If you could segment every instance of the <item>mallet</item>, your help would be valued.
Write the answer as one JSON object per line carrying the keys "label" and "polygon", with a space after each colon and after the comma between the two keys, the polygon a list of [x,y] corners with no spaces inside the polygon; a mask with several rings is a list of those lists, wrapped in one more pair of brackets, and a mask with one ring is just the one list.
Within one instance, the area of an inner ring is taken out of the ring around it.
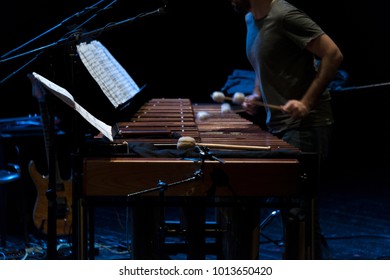
{"label": "mallet", "polygon": [[177,149],[181,150],[195,147],[196,146],[202,146],[210,148],[220,149],[239,150],[245,150],[260,151],[269,150],[272,148],[269,146],[259,146],[237,145],[223,144],[201,143],[196,143],[195,139],[192,137],[187,136],[183,136],[178,139],[177,145]]}

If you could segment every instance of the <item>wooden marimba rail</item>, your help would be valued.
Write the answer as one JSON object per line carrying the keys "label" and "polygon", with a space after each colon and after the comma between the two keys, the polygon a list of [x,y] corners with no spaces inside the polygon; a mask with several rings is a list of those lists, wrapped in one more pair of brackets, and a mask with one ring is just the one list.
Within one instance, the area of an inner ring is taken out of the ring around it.
{"label": "wooden marimba rail", "polygon": [[[265,151],[260,158],[241,158],[237,152],[237,158],[224,159],[224,164],[209,160],[205,161],[202,180],[190,183],[186,186],[167,191],[166,196],[203,196],[209,193],[209,189],[215,185],[215,170],[222,172],[229,182],[229,190],[220,187],[215,195],[227,196],[231,195],[254,196],[269,196],[292,195],[299,193],[299,161],[295,158],[272,158],[271,153],[280,150],[299,151],[295,148],[233,112],[220,113],[220,104],[193,104],[187,99],[153,99],[141,107],[139,111],[127,122],[118,123],[122,134],[121,142],[146,142],[158,145],[163,144],[170,145],[174,148],[178,141],[177,137],[146,137],[154,132],[165,132],[169,135],[176,134],[193,137],[197,143],[206,143],[257,146],[270,146],[269,158]],[[169,183],[181,180],[188,177],[200,168],[200,164],[192,161],[178,158],[143,158],[121,157],[91,158],[84,158],[84,173],[83,196],[123,196],[152,187],[160,180]],[[211,118],[204,120],[195,119],[196,114],[203,111],[211,114]],[[133,131],[144,133],[144,137],[122,138],[126,135],[131,135]],[[158,196],[158,191],[153,194]]]}
{"label": "wooden marimba rail", "polygon": [[[206,161],[202,170],[202,177],[197,180],[167,189],[163,196],[182,197],[196,196],[201,197],[209,196],[222,197],[260,197],[283,196],[294,196],[301,192],[299,178],[299,162],[295,159],[230,159],[225,159],[223,164],[216,161]],[[193,176],[201,168],[200,164],[189,160],[178,159],[140,158],[86,158],[84,165],[84,185],[83,196],[100,197],[108,196],[119,197],[126,197],[139,192],[156,187],[159,181],[169,184],[181,181]],[[142,195],[158,196],[159,192],[155,191]]]}

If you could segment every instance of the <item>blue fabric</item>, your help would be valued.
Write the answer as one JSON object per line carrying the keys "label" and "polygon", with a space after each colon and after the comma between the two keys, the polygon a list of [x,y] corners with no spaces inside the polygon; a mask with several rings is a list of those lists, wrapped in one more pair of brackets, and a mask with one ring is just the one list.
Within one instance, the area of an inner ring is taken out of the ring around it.
{"label": "blue fabric", "polygon": [[221,90],[222,91],[228,95],[233,95],[237,92],[241,92],[245,94],[246,95],[251,94],[253,91],[255,79],[255,72],[253,71],[247,70],[235,69],[232,74],[228,76],[228,78],[225,84]]}

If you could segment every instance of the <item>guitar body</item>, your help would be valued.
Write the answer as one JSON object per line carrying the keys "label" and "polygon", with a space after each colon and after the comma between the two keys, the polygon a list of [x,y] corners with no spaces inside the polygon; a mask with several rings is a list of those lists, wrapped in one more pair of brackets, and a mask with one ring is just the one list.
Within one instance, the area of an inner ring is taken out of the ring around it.
{"label": "guitar body", "polygon": [[[37,191],[37,197],[33,212],[33,221],[36,228],[42,233],[48,235],[48,208],[49,206],[46,194],[49,184],[49,176],[41,175],[38,171],[34,162],[30,160],[29,167],[29,173]],[[72,198],[72,182],[70,179],[65,181],[61,180],[56,181],[56,200],[57,204],[56,211],[56,233],[60,236],[71,234],[72,226],[72,204],[71,206]]]}

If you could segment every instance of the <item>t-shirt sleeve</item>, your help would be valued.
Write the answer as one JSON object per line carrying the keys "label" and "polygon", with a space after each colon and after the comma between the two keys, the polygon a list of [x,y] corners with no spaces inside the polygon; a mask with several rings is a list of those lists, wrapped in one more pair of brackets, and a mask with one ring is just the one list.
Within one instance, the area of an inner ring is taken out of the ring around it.
{"label": "t-shirt sleeve", "polygon": [[288,37],[297,44],[297,45],[303,49],[310,41],[325,33],[319,26],[316,22],[315,22],[303,12],[297,9],[298,10],[292,10],[288,12],[285,16],[283,20],[283,27],[287,37]]}

